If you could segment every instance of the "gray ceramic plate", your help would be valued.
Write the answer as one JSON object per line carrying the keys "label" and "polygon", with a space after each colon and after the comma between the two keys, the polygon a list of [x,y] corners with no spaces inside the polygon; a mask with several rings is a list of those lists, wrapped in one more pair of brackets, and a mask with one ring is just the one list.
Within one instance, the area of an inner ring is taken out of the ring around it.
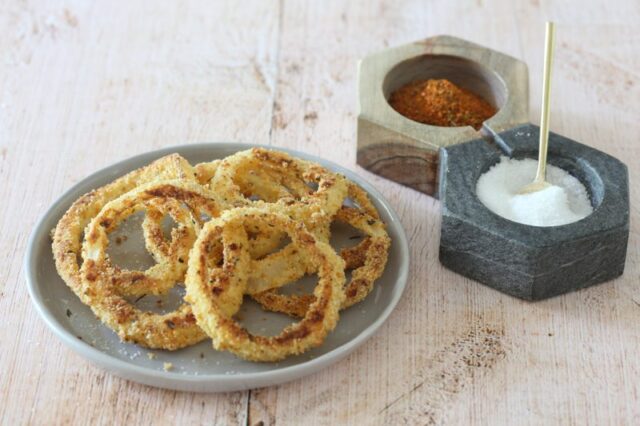
{"label": "gray ceramic plate", "polygon": [[[355,174],[330,162],[298,152],[288,151],[293,155],[315,161],[346,176],[363,187],[369,194],[387,225],[392,241],[387,268],[370,295],[362,302],[342,312],[339,324],[320,347],[299,356],[289,358],[278,363],[253,363],[241,360],[229,353],[214,351],[209,341],[175,352],[153,351],[155,358],[149,358],[150,351],[137,346],[120,342],[114,333],[100,323],[91,312],[66,286],[56,272],[51,250],[49,232],[72,202],[81,195],[153,160],[169,153],[178,152],[193,164],[227,156],[237,151],[247,149],[249,145],[220,143],[171,147],[130,158],[95,173],[73,187],[54,203],[37,225],[29,241],[24,266],[30,294],[36,308],[46,323],[60,339],[78,353],[104,368],[122,377],[152,386],[188,391],[232,391],[274,385],[313,373],[343,358],[373,335],[391,313],[401,296],[406,284],[409,259],[408,243],[398,217],[378,191]],[[143,266],[148,263],[136,217],[131,217],[112,237],[117,239],[117,232],[129,235],[126,241],[110,245],[115,262],[125,266]],[[245,301],[240,317],[249,330],[265,334],[275,334],[291,320],[282,315],[265,312],[251,301]],[[137,306],[154,310],[170,309],[182,296],[176,292],[164,299],[159,300],[148,297],[136,302]],[[337,247],[355,243],[358,237],[355,229],[335,228],[332,244]],[[303,291],[314,283],[309,279],[305,282],[286,285],[289,292]],[[172,371],[163,371],[165,361],[173,364]]]}

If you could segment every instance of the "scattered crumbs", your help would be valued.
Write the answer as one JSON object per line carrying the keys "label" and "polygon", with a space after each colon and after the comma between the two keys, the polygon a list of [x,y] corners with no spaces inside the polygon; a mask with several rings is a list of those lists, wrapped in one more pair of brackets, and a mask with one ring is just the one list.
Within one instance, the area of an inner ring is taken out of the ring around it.
{"label": "scattered crumbs", "polygon": [[72,14],[68,9],[64,9],[64,18],[68,25],[72,27],[77,27],[78,23],[78,21],[77,17]]}
{"label": "scattered crumbs", "polygon": [[550,337],[552,337],[554,334],[551,332],[549,332],[548,335]]}
{"label": "scattered crumbs", "polygon": [[158,307],[162,307],[163,305],[163,304],[162,300],[157,300],[156,303]]}
{"label": "scattered crumbs", "polygon": [[312,111],[304,115],[303,119],[306,120],[315,120],[318,118],[318,114],[314,111]]}
{"label": "scattered crumbs", "polygon": [[148,359],[152,360],[155,359],[156,359],[156,354],[152,352],[148,352],[147,355]]}
{"label": "scattered crumbs", "polygon": [[200,358],[203,359],[204,357],[204,353],[201,352],[200,354]]}
{"label": "scattered crumbs", "polygon": [[115,238],[115,242],[118,246],[119,245],[122,243],[122,238],[119,236]]}
{"label": "scattered crumbs", "polygon": [[173,364],[169,362],[165,362],[163,365],[164,372],[165,371],[171,371],[173,368]]}
{"label": "scattered crumbs", "polygon": [[72,313],[70,309],[67,309],[66,311],[66,315],[69,319],[72,315]]}
{"label": "scattered crumbs", "polygon": [[76,335],[77,339],[82,340],[84,339],[80,336],[78,334],[77,337]]}

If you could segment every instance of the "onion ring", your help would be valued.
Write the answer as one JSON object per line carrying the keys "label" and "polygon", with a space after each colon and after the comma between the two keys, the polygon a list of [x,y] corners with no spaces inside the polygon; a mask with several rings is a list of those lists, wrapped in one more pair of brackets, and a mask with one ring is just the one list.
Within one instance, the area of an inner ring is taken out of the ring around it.
{"label": "onion ring", "polygon": [[[329,240],[329,225],[333,216],[340,207],[348,191],[346,178],[314,163],[294,158],[283,152],[273,151],[262,148],[253,149],[239,152],[222,160],[211,183],[211,188],[220,198],[222,204],[232,208],[236,206],[250,206],[280,212],[304,223],[307,228],[324,242]],[[251,265],[253,272],[249,286],[252,292],[280,286],[292,279],[308,273],[308,264],[300,256],[294,247],[289,246],[278,252],[267,255],[282,241],[282,232],[262,238],[255,239],[252,248],[252,258],[258,260]],[[286,264],[286,271],[278,272],[278,265]],[[264,250],[256,251],[255,245],[261,245]]]}
{"label": "onion ring", "polygon": [[[200,229],[196,214],[203,210],[213,217],[220,215],[217,206],[199,184],[175,180],[155,182],[141,186],[108,203],[92,220],[86,229],[82,255],[85,261],[93,260],[97,268],[101,268],[101,275],[108,276],[111,284],[119,289],[120,294],[135,297],[148,294],[161,295],[169,291],[185,275],[189,253]],[[167,213],[180,225],[172,231],[173,237],[167,245],[163,235],[159,235],[153,240],[162,241],[155,246],[160,248],[155,256],[157,263],[145,271],[123,270],[113,265],[106,253],[108,242],[108,235],[127,217],[139,211],[143,211],[150,208],[163,214]]]}
{"label": "onion ring", "polygon": [[[290,245],[276,253],[271,254],[253,262],[251,269],[252,273],[249,278],[247,293],[252,295],[283,286],[288,283],[297,281],[305,275],[310,273],[309,269],[314,267],[308,264],[295,247]],[[379,220],[379,214],[365,191],[356,184],[347,180],[348,196],[353,206],[346,210],[344,206],[341,208],[350,213],[339,213],[343,216],[349,215],[353,216],[355,210]],[[341,250],[340,255],[346,263],[346,270],[358,269],[364,265],[371,242],[371,238],[365,238],[359,244]],[[315,235],[327,243],[330,237],[330,222],[325,225],[315,228]],[[295,311],[299,313],[304,308],[296,308]],[[271,296],[267,304],[273,305]],[[338,218],[338,221],[345,222],[345,218]],[[292,306],[291,302],[285,305]]]}
{"label": "onion ring", "polygon": [[[292,157],[286,153],[259,148],[255,148],[246,151],[242,151],[222,160],[211,182],[211,188],[226,208],[245,206],[259,207],[266,202],[275,202],[281,204],[286,213],[304,221],[309,226],[320,220],[328,221],[339,208],[347,192],[346,179],[325,169],[319,165]],[[308,184],[317,184],[317,190],[313,190]],[[254,176],[250,179],[242,180],[242,176]],[[252,200],[253,195],[264,199]],[[280,198],[274,199],[274,194],[280,194]]]}
{"label": "onion ring", "polygon": [[[109,232],[113,231],[121,220],[153,203],[156,209],[165,208],[178,221],[182,223],[184,216],[177,212],[204,209],[213,216],[219,215],[216,204],[198,184],[192,182],[172,181],[162,181],[144,185],[106,204],[97,216],[93,218],[87,228],[82,250],[84,259],[80,272],[83,283],[83,292],[89,306],[102,322],[116,332],[123,341],[130,341],[150,348],[174,350],[197,343],[206,337],[196,323],[195,318],[188,303],[183,304],[174,312],[162,314],[141,311],[127,301],[123,296],[150,292],[161,294],[169,290],[183,275],[186,269],[186,259],[180,260],[179,256],[187,256],[181,251],[176,251],[170,262],[159,264],[143,272],[122,271],[112,265],[106,253]],[[195,232],[189,234],[193,239],[178,238],[180,246],[189,249],[199,228],[198,222],[191,216],[191,224]],[[160,199],[165,200],[165,204],[156,203]]]}
{"label": "onion ring", "polygon": [[[144,234],[145,245],[147,249],[153,256],[157,260],[169,257],[169,245],[165,238],[162,229],[162,224],[165,214],[151,207],[146,209],[145,216],[143,220],[142,226]],[[192,167],[195,180],[206,188],[209,181],[214,175],[220,160],[214,160],[210,162],[200,163]],[[198,218],[198,222],[202,222],[201,218]]]}
{"label": "onion ring", "polygon": [[[187,299],[191,304],[198,323],[212,339],[214,349],[230,351],[242,358],[253,361],[276,361],[291,355],[299,354],[322,343],[327,334],[337,325],[339,308],[344,298],[342,288],[344,281],[344,263],[326,243],[319,241],[301,225],[287,216],[254,208],[245,208],[224,212],[222,216],[206,223],[193,248],[186,279]],[[317,269],[319,282],[314,291],[315,299],[300,322],[288,326],[278,336],[270,337],[252,335],[232,318],[241,305],[241,298],[237,295],[244,293],[250,257],[246,247],[247,241],[245,232],[230,232],[247,223],[262,222],[275,227],[288,234],[294,244],[308,256]],[[222,267],[211,267],[209,255],[211,244],[222,241],[224,255]]]}
{"label": "onion ring", "polygon": [[[358,257],[350,260],[351,266],[357,266],[353,269],[351,279],[344,287],[346,297],[340,308],[345,309],[357,303],[365,298],[373,288],[374,282],[382,275],[387,261],[390,239],[382,222],[355,208],[343,206],[337,214],[334,220],[346,223],[365,233],[367,236],[365,240],[359,244],[359,251],[351,250],[352,255]],[[266,291],[250,295],[266,309],[270,311],[283,313],[295,317],[303,317],[315,299],[315,295],[282,295],[276,287]],[[344,251],[340,255],[345,258]],[[362,257],[359,252],[364,250]]]}
{"label": "onion ring", "polygon": [[97,215],[104,205],[140,185],[162,179],[175,179],[194,180],[195,178],[192,167],[184,158],[177,154],[173,154],[161,158],[146,166],[133,171],[100,188],[93,190],[77,199],[65,213],[54,230],[52,248],[58,272],[69,288],[86,304],[82,289],[83,289],[82,281],[79,274],[81,255],[81,246],[83,230],[93,217]]}

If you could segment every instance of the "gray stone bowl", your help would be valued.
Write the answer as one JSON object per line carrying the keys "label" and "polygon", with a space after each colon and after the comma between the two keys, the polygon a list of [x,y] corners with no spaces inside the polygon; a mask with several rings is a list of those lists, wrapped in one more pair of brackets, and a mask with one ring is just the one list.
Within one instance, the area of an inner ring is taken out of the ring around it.
{"label": "gray stone bowl", "polygon": [[621,275],[624,269],[629,231],[629,196],[627,167],[619,160],[602,152],[557,134],[550,133],[548,162],[567,171],[586,185],[594,209],[593,213],[580,221],[565,225],[550,227],[535,227],[514,222],[497,215],[484,206],[475,193],[478,178],[505,155],[516,158],[537,158],[539,127],[528,124],[495,135],[493,143],[480,139],[440,149],[440,184],[439,188],[442,205],[442,218],[439,260],[446,268],[510,295],[528,300],[540,300],[610,280]]}

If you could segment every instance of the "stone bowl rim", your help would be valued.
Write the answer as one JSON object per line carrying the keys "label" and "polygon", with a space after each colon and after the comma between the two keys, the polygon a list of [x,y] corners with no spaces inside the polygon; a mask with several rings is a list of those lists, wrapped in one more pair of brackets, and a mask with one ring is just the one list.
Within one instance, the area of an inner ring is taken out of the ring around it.
{"label": "stone bowl rim", "polygon": [[[475,189],[476,176],[474,180],[473,191],[470,187],[462,188],[473,204],[473,211],[478,213],[471,217],[465,211],[461,212],[452,210],[447,204],[447,194],[441,192],[440,197],[444,214],[451,216],[481,230],[532,248],[543,248],[594,236],[601,233],[614,232],[622,227],[629,228],[629,208],[624,212],[614,210],[612,214],[604,211],[603,205],[616,201],[620,194],[616,194],[613,188],[609,186],[603,178],[611,174],[611,168],[618,167],[624,167],[627,181],[622,183],[622,201],[626,201],[628,207],[628,174],[626,165],[619,160],[603,152],[550,131],[550,138],[562,138],[565,149],[557,150],[558,146],[549,145],[549,157],[553,157],[559,152],[576,147],[597,157],[608,166],[596,169],[599,179],[603,181],[604,192],[603,199],[592,214],[578,221],[564,225],[545,227],[531,226],[512,221],[498,215],[487,208],[478,198]],[[452,146],[441,148],[440,158],[446,158],[447,168],[451,165],[449,158],[450,153],[467,145],[485,143],[484,139],[477,139]],[[480,167],[484,168],[486,164],[508,153],[501,153],[497,150],[489,151],[489,144],[487,150],[488,155]],[[539,130],[538,126],[529,123],[509,130],[503,133],[528,130]],[[509,154],[518,158],[519,147],[511,147],[513,151]],[[574,159],[575,163],[585,167],[592,165]],[[472,173],[469,169],[457,169],[460,172]],[[489,218],[488,223],[480,220]],[[585,232],[590,228],[592,232]],[[609,225],[603,226],[607,221]]]}

